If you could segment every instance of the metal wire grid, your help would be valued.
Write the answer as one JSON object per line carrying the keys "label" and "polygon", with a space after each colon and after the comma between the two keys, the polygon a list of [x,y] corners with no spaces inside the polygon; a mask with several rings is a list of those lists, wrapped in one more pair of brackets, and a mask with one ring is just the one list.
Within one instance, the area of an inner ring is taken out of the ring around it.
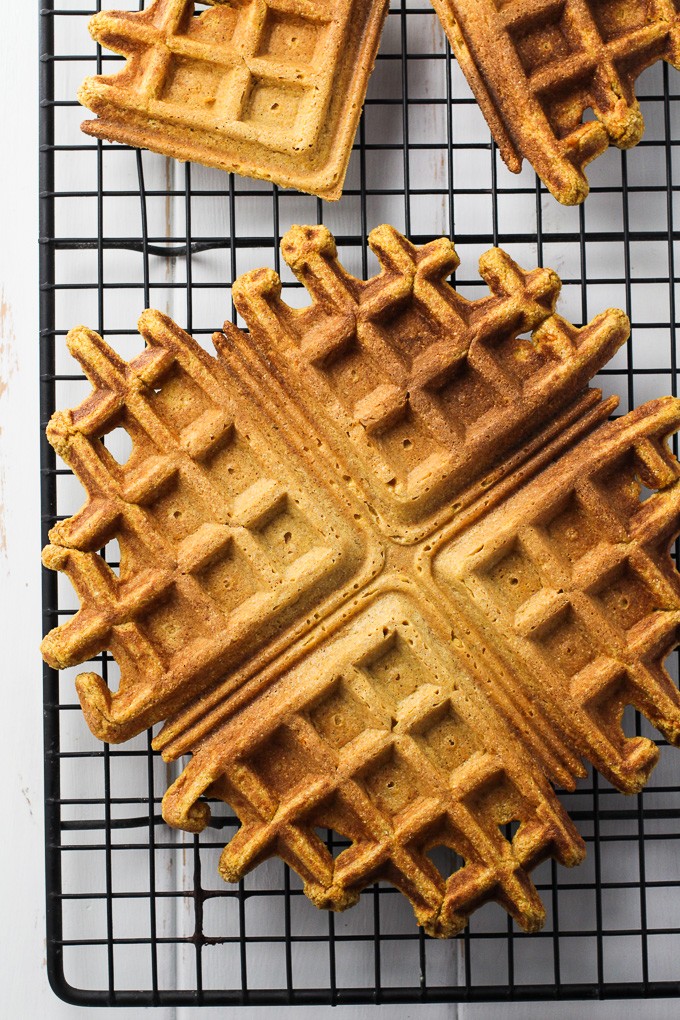
{"label": "metal wire grid", "polygon": [[[553,265],[564,279],[562,311],[578,323],[610,304],[625,307],[633,321],[633,339],[600,376],[604,391],[621,393],[623,410],[661,393],[676,392],[676,212],[680,123],[678,77],[663,64],[646,71],[638,86],[648,124],[645,140],[629,154],[610,151],[591,167],[592,193],[584,207],[559,208],[527,167],[519,178],[507,173],[429,6],[398,0],[392,5],[340,205],[333,206],[267,185],[87,139],[76,128],[83,114],[72,98],[81,78],[117,60],[91,43],[84,24],[91,13],[72,0],[41,2],[41,244],[42,540],[54,521],[75,511],[81,490],[44,441],[44,425],[55,408],[73,406],[88,390],[65,351],[65,331],[81,320],[101,331],[126,358],[140,347],[133,321],[144,306],[162,306],[198,338],[208,337],[230,311],[229,286],[238,274],[257,265],[273,265],[282,275],[290,303],[304,303],[304,295],[279,259],[277,241],[291,222],[326,222],[334,231],[348,269],[366,275],[374,270],[366,233],[384,219],[422,243],[443,232],[455,238],[463,261],[455,283],[469,295],[480,294],[475,256],[499,243],[526,266]],[[448,944],[429,939],[416,929],[408,906],[396,891],[377,886],[344,916],[319,912],[306,901],[297,878],[279,860],[265,863],[236,887],[224,886],[216,875],[216,860],[236,821],[225,808],[201,836],[172,832],[160,819],[160,796],[174,774],[151,750],[150,733],[119,748],[100,745],[89,735],[73,695],[73,672],[44,671],[48,970],[55,991],[64,999],[91,1005],[365,1003],[666,996],[680,991],[680,755],[667,749],[645,793],[625,799],[595,775],[562,799],[588,844],[588,862],[572,873],[547,862],[534,874],[549,913],[545,931],[530,936],[517,931],[502,910],[490,904],[475,915],[463,936]],[[46,631],[75,610],[74,599],[54,573],[44,572],[43,624]],[[105,654],[93,664],[115,686],[115,663]],[[649,734],[645,722],[631,714],[628,731]],[[104,552],[116,570],[116,548]]]}

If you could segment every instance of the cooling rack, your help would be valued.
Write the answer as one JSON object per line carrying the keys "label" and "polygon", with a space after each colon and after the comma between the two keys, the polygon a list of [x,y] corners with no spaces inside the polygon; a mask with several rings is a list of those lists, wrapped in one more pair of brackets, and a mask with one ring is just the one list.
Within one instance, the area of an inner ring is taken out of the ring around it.
{"label": "cooling rack", "polygon": [[[499,243],[525,266],[552,265],[565,280],[560,309],[573,322],[584,322],[609,304],[625,308],[633,322],[632,339],[598,378],[603,390],[620,394],[622,411],[657,395],[676,392],[676,270],[680,78],[671,68],[656,64],[637,84],[648,129],[643,142],[628,154],[611,150],[590,169],[592,194],[581,208],[560,208],[528,167],[517,177],[507,172],[428,3],[393,2],[353,152],[343,200],[333,205],[272,186],[86,138],[77,128],[84,115],[73,98],[84,75],[114,68],[118,59],[94,46],[85,25],[92,12],[76,0],[41,1],[41,430],[54,409],[74,406],[89,390],[65,351],[65,332],[80,321],[99,330],[127,358],[139,349],[135,318],[148,304],[166,311],[204,343],[233,311],[229,287],[238,274],[262,264],[281,271],[288,302],[303,303],[303,295],[279,259],[278,240],[290,224],[324,222],[334,231],[345,267],[359,275],[376,271],[365,237],[372,226],[389,221],[420,244],[443,233],[455,237],[462,262],[455,285],[469,296],[477,296],[476,260],[484,249]],[[88,733],[75,700],[72,671],[44,669],[48,971],[54,988],[65,1000],[92,1005],[369,1003],[670,996],[680,991],[680,754],[667,747],[645,793],[626,799],[594,774],[561,799],[587,841],[588,861],[572,872],[547,862],[533,874],[549,913],[545,930],[532,936],[519,932],[500,908],[490,903],[474,916],[463,936],[449,943],[430,939],[415,927],[409,906],[396,892],[381,886],[365,892],[359,905],[342,916],[319,912],[304,898],[297,877],[278,860],[265,863],[236,887],[222,884],[215,861],[237,820],[215,804],[211,826],[199,836],[169,830],[160,819],[161,794],[176,773],[151,751],[151,733],[119,747],[102,746]],[[78,508],[83,494],[42,438],[42,533]],[[65,581],[44,572],[43,624],[46,632],[77,608]],[[116,686],[116,664],[101,655],[90,665]],[[632,715],[628,730],[648,734],[645,722]],[[103,552],[115,571],[118,553],[113,543]],[[138,9],[139,3],[110,0],[114,6]]]}

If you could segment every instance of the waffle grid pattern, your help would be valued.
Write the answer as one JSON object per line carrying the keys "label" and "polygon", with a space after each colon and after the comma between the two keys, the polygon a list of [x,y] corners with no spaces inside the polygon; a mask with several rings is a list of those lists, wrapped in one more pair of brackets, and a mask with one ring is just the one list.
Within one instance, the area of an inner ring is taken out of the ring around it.
{"label": "waffle grid pattern", "polygon": [[[342,18],[331,24],[330,10],[316,4],[303,19],[290,14],[290,3],[253,3],[243,6],[226,6],[187,22],[186,0],[172,0],[156,6],[145,20],[107,16],[105,32],[115,37],[120,48],[144,47],[139,58],[139,77],[121,100],[137,111],[148,110],[152,116],[177,121],[187,126],[206,127],[206,106],[214,117],[214,127],[229,135],[261,141],[275,149],[295,151],[315,146],[325,107],[314,101],[314,92],[327,94],[335,69],[331,52],[346,29],[349,5],[342,12]],[[194,74],[213,82],[213,89],[201,90],[200,103],[194,110],[174,97],[179,86]],[[286,122],[266,111],[279,111],[281,103],[290,102],[280,83],[292,83],[299,94]],[[295,133],[297,114],[314,112],[309,125],[303,117],[304,133]],[[297,55],[310,70],[303,76],[294,62]],[[211,21],[216,21],[215,34],[219,28],[220,43],[212,42]]]}
{"label": "waffle grid pattern", "polygon": [[[672,743],[677,743],[678,696],[662,665],[678,635],[680,601],[677,574],[665,553],[671,522],[677,520],[678,464],[662,443],[667,429],[677,424],[677,411],[659,402],[637,423],[621,420],[615,434],[589,443],[591,464],[568,456],[552,473],[550,489],[534,495],[535,485],[502,507],[460,541],[444,542],[435,558],[434,575],[445,594],[450,584],[470,608],[470,599],[480,607],[483,618],[507,633],[512,665],[535,702],[544,704],[550,724],[586,749],[587,756],[613,784],[630,793],[642,788],[659,756],[655,743],[639,736],[626,737],[620,728],[623,711],[631,703],[652,721]],[[640,505],[638,476],[643,475],[650,488],[662,490]],[[520,507],[521,527],[509,523]]]}
{"label": "waffle grid pattern", "polygon": [[[465,926],[467,914],[488,897],[496,896],[525,929],[532,930],[544,922],[544,909],[525,869],[551,854],[570,865],[582,858],[581,842],[546,784],[535,781],[526,765],[499,754],[498,722],[489,714],[486,735],[468,705],[479,697],[460,671],[451,680],[451,663],[423,647],[420,631],[427,628],[404,593],[389,593],[356,621],[339,643],[351,652],[330,653],[334,667],[324,674],[314,659],[296,684],[288,684],[287,696],[258,722],[256,746],[243,757],[238,750],[238,729],[250,725],[247,713],[200,752],[167,797],[173,823],[193,827],[207,820],[196,808],[197,793],[212,778],[215,792],[236,806],[244,825],[222,854],[220,873],[233,881],[274,848],[305,879],[305,892],[318,906],[344,908],[358,900],[358,890],[377,876],[385,876],[411,899],[420,923],[433,934],[452,936]],[[445,845],[467,859],[446,881],[422,849]],[[325,824],[353,842],[335,861],[313,830]],[[503,837],[505,826],[514,821],[520,826],[511,843]]]}
{"label": "waffle grid pattern", "polygon": [[383,273],[364,285],[347,275],[338,262],[334,240],[326,228],[292,228],[282,241],[282,255],[313,298],[312,309],[299,315],[281,301],[278,275],[257,270],[239,279],[234,288],[234,301],[262,348],[287,365],[292,378],[301,380],[306,404],[322,391],[341,444],[348,434],[357,448],[370,499],[386,504],[386,524],[402,525],[402,534],[426,530],[449,496],[455,495],[457,506],[476,497],[485,475],[533,427],[546,418],[546,393],[553,415],[592,377],[595,365],[607,359],[628,329],[622,316],[610,309],[579,330],[553,311],[561,288],[558,276],[550,270],[524,271],[500,248],[482,254],[479,270],[492,295],[471,301],[460,296],[445,281],[459,261],[452,244],[442,237],[418,250],[390,226],[372,230],[369,242]]}
{"label": "waffle grid pattern", "polygon": [[[216,364],[160,313],[148,313],[141,327],[150,346],[129,367],[95,334],[82,328],[71,335],[71,349],[95,387],[93,397],[75,414],[56,415],[49,436],[81,480],[91,498],[79,514],[55,527],[48,564],[69,574],[83,609],[48,640],[45,652],[52,663],[64,669],[109,648],[121,668],[120,688],[113,696],[96,674],[83,674],[77,685],[92,728],[105,739],[123,740],[163,717],[172,705],[186,702],[198,683],[214,680],[215,664],[238,663],[279,626],[319,606],[352,558],[329,514],[325,519],[293,481],[286,484],[281,458],[255,432],[245,414],[237,422]],[[134,441],[127,464],[119,465],[100,440],[115,428],[124,428]],[[118,578],[97,552],[115,537],[122,552]]]}

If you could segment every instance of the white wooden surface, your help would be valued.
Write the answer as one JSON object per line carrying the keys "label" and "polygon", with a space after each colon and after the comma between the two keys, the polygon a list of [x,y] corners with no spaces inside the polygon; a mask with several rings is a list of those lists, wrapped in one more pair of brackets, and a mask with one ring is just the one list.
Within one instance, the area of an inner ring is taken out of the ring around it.
{"label": "white wooden surface", "polygon": [[[60,1001],[50,991],[45,977],[42,794],[41,672],[38,648],[40,629],[38,413],[37,146],[37,4],[24,0],[15,4],[0,36],[0,98],[4,146],[0,183],[0,435],[0,619],[3,652],[2,745],[4,766],[0,808],[3,827],[0,843],[0,1018],[44,1017],[50,1020],[84,1013]],[[628,1001],[622,1003],[482,1005],[441,1005],[394,1007],[340,1007],[331,1015],[345,1018],[389,1017],[398,1020],[440,1020],[452,1018],[572,1018],[669,1018],[678,1015],[677,1003]],[[244,1009],[158,1009],[154,1015],[165,1020],[211,1014],[266,1020],[276,1014],[273,1008]],[[276,1008],[277,1017],[330,1017],[331,1009]],[[71,325],[86,316],[86,307],[64,309]],[[133,298],[129,295],[123,305],[124,326],[132,325]],[[428,222],[443,218],[440,210],[422,210]],[[136,1018],[142,1010],[122,1009],[115,1016]],[[87,1017],[103,1014],[105,1010],[87,1009]],[[209,307],[200,316],[216,321]]]}

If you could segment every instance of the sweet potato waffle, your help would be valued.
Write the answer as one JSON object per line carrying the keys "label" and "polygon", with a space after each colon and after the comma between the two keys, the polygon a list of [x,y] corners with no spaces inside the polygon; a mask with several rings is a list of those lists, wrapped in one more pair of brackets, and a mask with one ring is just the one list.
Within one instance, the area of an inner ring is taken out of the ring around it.
{"label": "sweet potato waffle", "polygon": [[[94,672],[78,677],[78,691],[88,723],[99,738],[119,741],[166,719],[154,743],[167,760],[193,755],[164,798],[163,815],[170,824],[196,832],[210,823],[208,797],[230,803],[243,824],[223,852],[219,871],[231,881],[276,853],[301,875],[307,895],[318,905],[343,910],[373,881],[390,881],[410,899],[419,923],[432,935],[453,936],[479,904],[496,898],[527,931],[540,927],[545,914],[528,872],[548,856],[570,866],[581,861],[585,847],[550,785],[572,788],[587,759],[623,792],[641,790],[659,754],[654,741],[623,733],[624,706],[634,705],[674,744],[680,743],[680,695],[662,666],[680,628],[680,580],[667,550],[680,525],[680,468],[664,441],[680,424],[680,401],[663,397],[611,422],[616,399],[603,400],[587,383],[629,334],[626,316],[611,309],[579,329],[554,313],[560,282],[551,270],[524,271],[497,248],[480,259],[490,295],[470,302],[445,282],[458,263],[452,243],[441,238],[417,249],[388,226],[369,236],[383,271],[364,283],[341,268],[332,237],[324,227],[294,227],[282,240],[282,254],[312,296],[312,306],[297,311],[282,301],[280,279],[266,268],[241,276],[232,293],[251,335],[229,324],[215,336],[216,359],[159,312],[144,312],[139,327],[148,347],[127,365],[95,334],[81,327],[68,340],[94,388],[80,408],[54,416],[48,438],[84,485],[89,499],[79,514],[54,526],[44,563],[69,575],[82,603],[77,615],[45,637],[44,656],[55,667],[74,665],[108,649],[121,667],[120,687],[114,694]],[[114,461],[101,439],[121,426],[133,440],[132,454],[124,466]],[[119,578],[97,552],[115,537],[122,551]],[[349,844],[335,858],[315,831],[330,827]],[[455,852],[457,865],[443,874],[429,854],[442,845]]]}
{"label": "sweet potato waffle", "polygon": [[98,115],[81,126],[88,134],[277,183],[334,200],[340,197],[369,77],[375,58],[389,0],[215,0],[215,6],[195,16],[191,0],[156,0],[143,12],[101,12],[90,20],[90,31],[98,43],[128,58],[123,70],[113,75],[99,75],[86,79],[79,92],[80,102]]}
{"label": "sweet potato waffle", "polygon": [[[676,0],[432,0],[457,58],[480,105],[507,165],[517,173],[526,158],[556,198],[566,205],[583,201],[589,189],[584,167],[612,143],[624,149],[636,145],[643,133],[643,120],[635,94],[635,82],[642,71],[661,58],[680,68],[680,12]],[[593,110],[596,119],[583,122],[587,110]]]}

